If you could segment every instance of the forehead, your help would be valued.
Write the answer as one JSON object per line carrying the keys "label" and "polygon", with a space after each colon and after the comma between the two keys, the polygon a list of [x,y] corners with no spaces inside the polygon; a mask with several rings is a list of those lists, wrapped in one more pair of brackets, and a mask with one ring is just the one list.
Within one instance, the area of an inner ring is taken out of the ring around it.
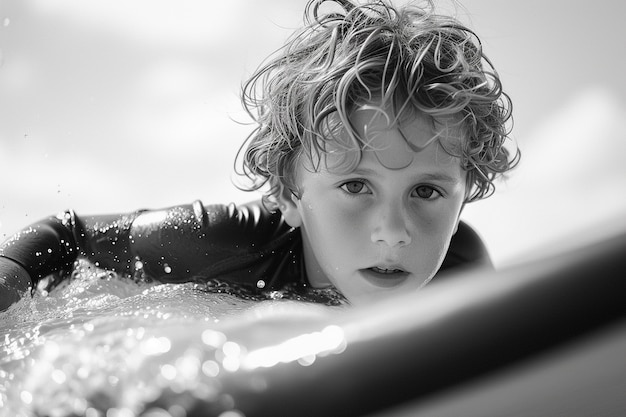
{"label": "forehead", "polygon": [[399,118],[395,118],[390,112],[370,106],[362,106],[353,112],[350,120],[356,134],[363,143],[362,151],[373,154],[381,165],[389,169],[401,169],[410,165],[416,156],[432,145],[446,149],[457,149],[462,139],[462,131],[458,122],[451,117],[436,119],[414,111]]}

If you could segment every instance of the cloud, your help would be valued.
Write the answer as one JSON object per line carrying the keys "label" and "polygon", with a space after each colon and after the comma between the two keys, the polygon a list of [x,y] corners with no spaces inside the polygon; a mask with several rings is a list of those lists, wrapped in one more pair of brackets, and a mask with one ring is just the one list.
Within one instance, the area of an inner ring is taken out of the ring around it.
{"label": "cloud", "polygon": [[75,25],[84,25],[93,30],[102,30],[117,34],[127,39],[183,45],[187,46],[199,43],[216,42],[223,42],[223,37],[217,35],[231,30],[245,3],[243,0],[216,1],[192,0],[135,0],[131,1],[117,0],[37,0],[30,3],[33,10],[41,14],[68,21]]}

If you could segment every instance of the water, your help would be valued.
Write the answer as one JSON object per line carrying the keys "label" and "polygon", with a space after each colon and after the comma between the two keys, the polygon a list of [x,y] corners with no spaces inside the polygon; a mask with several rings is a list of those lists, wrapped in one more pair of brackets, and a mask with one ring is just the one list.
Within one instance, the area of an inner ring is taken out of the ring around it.
{"label": "water", "polygon": [[[42,283],[32,297],[27,296],[0,315],[0,416],[87,416],[126,417],[137,416],[184,417],[188,413],[181,398],[200,398],[215,406],[215,415],[238,416],[235,405],[222,388],[222,379],[243,370],[287,360],[297,360],[304,366],[310,364],[318,353],[341,350],[343,340],[338,328],[323,325],[327,319],[345,309],[344,299],[332,290],[304,290],[300,288],[288,288],[283,291],[254,291],[216,281],[206,283],[166,284],[132,281],[80,260],[70,278],[48,292]],[[269,357],[263,347],[289,340],[277,358]]]}

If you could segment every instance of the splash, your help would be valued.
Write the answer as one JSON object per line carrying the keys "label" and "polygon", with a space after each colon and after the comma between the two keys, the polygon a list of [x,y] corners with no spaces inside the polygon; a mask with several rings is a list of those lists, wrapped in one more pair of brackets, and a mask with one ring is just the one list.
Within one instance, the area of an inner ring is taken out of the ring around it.
{"label": "splash", "polygon": [[202,398],[203,402],[215,405],[214,415],[238,412],[223,388],[225,379],[259,365],[259,352],[272,348],[270,341],[276,340],[273,361],[297,361],[304,366],[311,363],[316,355],[341,350],[341,335],[333,328],[292,338],[294,331],[305,332],[308,325],[318,324],[344,305],[342,297],[328,290],[305,290],[294,287],[273,291],[229,285],[225,281],[213,280],[201,283],[165,284],[124,278],[80,260],[69,278],[59,282],[58,277],[51,277],[39,286],[32,297],[27,296],[0,315],[0,333],[5,335],[0,342],[0,416],[153,416],[182,416],[187,415],[180,398]]}

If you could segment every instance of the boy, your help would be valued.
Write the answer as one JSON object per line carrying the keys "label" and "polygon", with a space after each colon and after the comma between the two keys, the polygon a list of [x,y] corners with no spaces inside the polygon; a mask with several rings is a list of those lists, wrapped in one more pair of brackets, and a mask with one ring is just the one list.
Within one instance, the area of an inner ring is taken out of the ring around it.
{"label": "boy", "polygon": [[504,147],[511,104],[474,34],[453,19],[433,14],[431,5],[424,9],[413,6],[395,7],[382,0],[360,5],[348,0],[310,0],[305,11],[305,26],[244,85],[243,104],[258,124],[242,148],[242,173],[251,180],[250,191],[269,185],[262,202],[237,207],[196,203],[166,209],[115,215],[80,217],[70,210],[30,226],[6,241],[0,248],[0,310],[4,310],[42,278],[54,272],[68,273],[78,256],[84,256],[101,267],[132,276],[150,277],[166,283],[217,278],[269,291],[290,284],[314,288],[335,287],[350,303],[361,304],[385,295],[416,290],[430,281],[438,271],[461,265],[490,264],[484,248],[474,232],[459,220],[464,204],[489,196],[494,190],[493,180],[517,164],[519,153],[510,155]]}

